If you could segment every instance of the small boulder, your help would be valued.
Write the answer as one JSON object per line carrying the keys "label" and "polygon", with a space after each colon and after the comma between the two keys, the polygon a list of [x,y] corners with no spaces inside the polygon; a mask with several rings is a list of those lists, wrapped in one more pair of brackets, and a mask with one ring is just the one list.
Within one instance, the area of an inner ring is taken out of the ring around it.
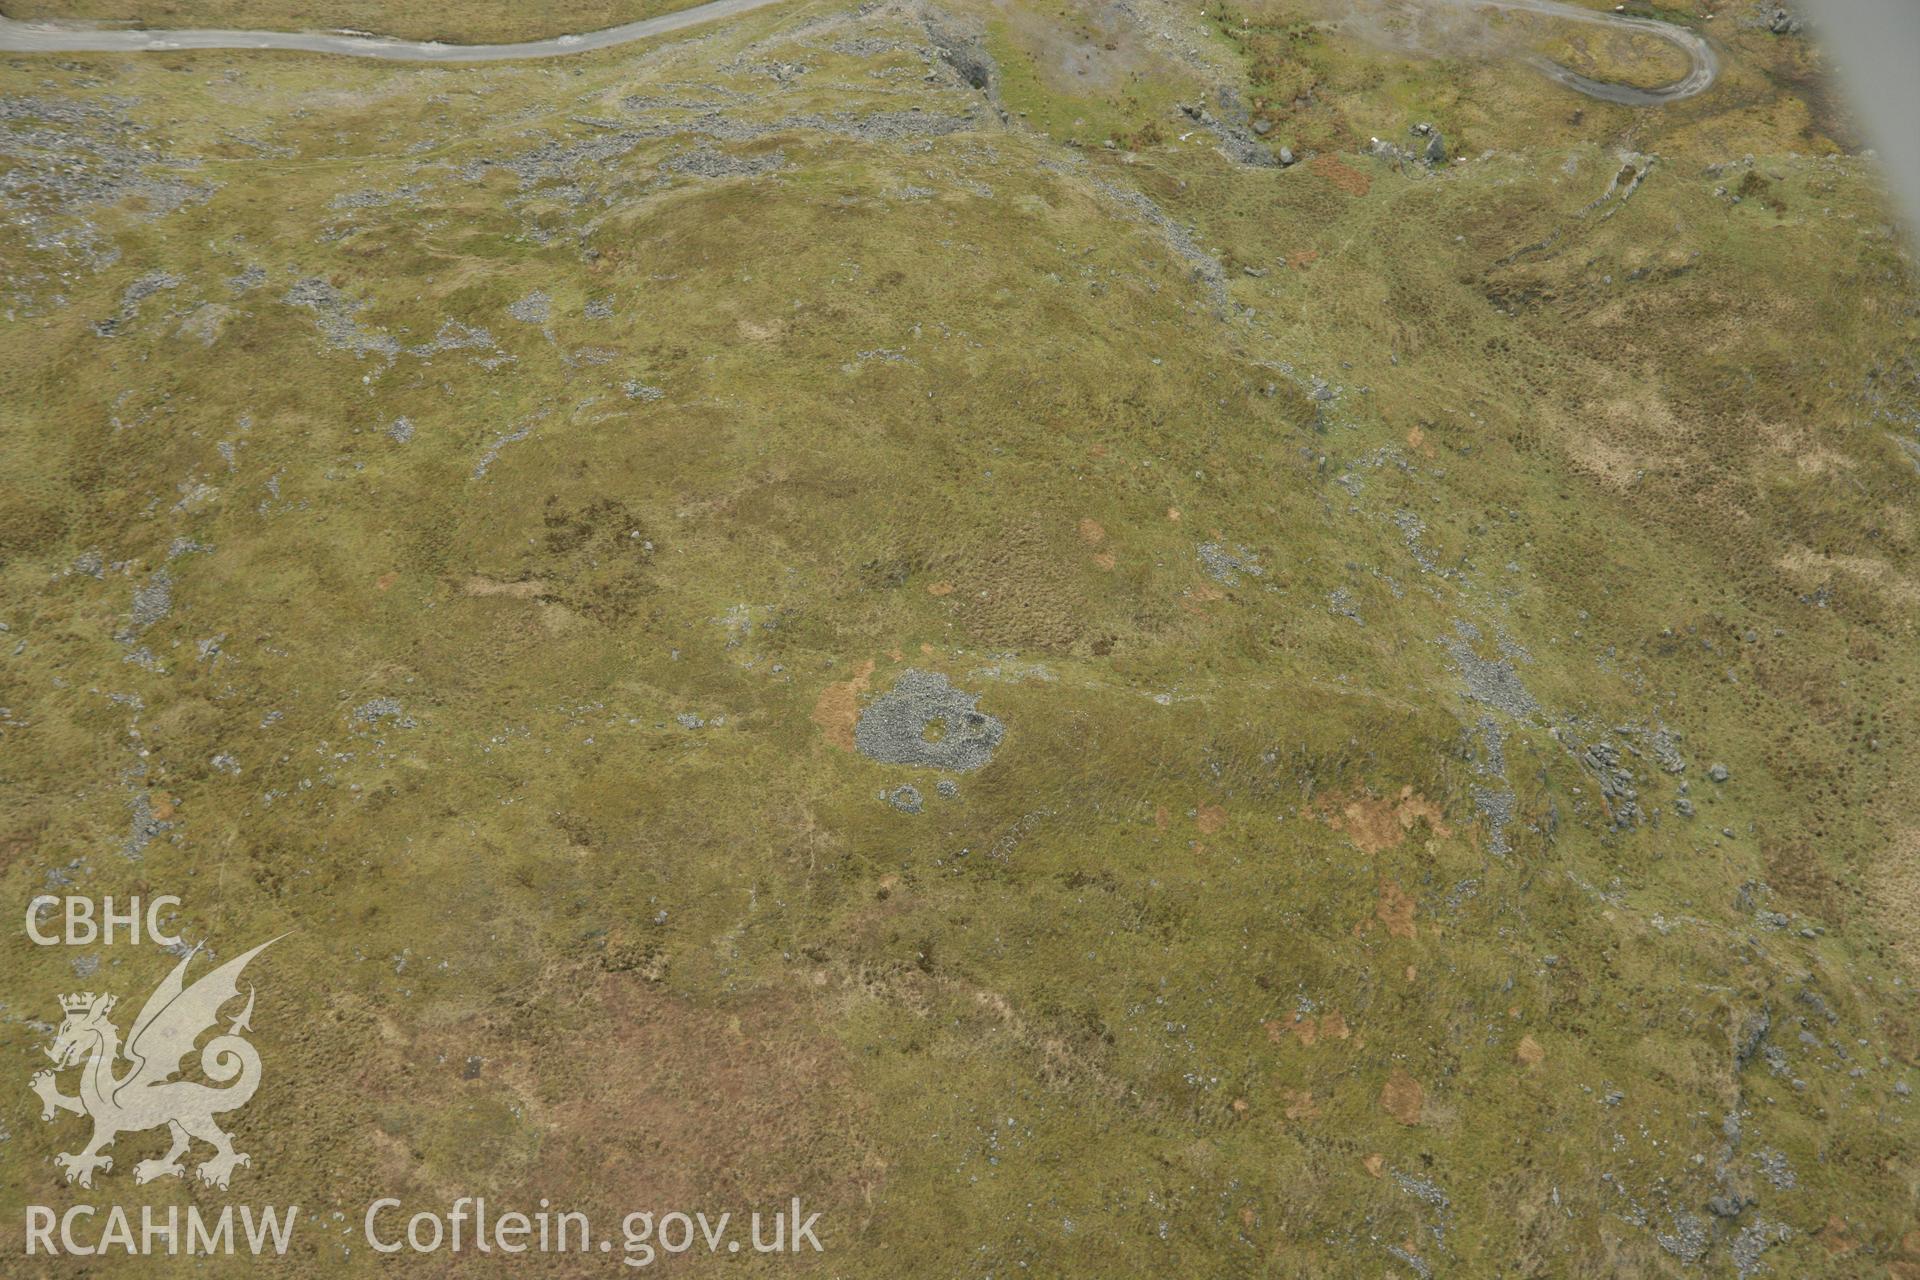
{"label": "small boulder", "polygon": [[1706,1206],[1709,1213],[1716,1217],[1730,1219],[1738,1217],[1749,1204],[1744,1197],[1735,1193],[1715,1195],[1708,1200]]}

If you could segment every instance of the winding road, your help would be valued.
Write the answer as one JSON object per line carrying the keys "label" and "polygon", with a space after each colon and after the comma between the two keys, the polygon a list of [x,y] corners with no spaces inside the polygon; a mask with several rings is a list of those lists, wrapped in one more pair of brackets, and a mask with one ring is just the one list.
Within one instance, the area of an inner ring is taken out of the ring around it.
{"label": "winding road", "polygon": [[[0,53],[128,53],[234,49],[284,50],[402,61],[464,63],[553,57],[609,48],[744,13],[780,2],[776,0],[710,0],[680,11],[596,31],[509,44],[459,44],[323,32],[287,32],[210,29],[154,30],[94,27],[66,22],[22,22],[0,17]],[[1529,59],[1534,68],[1564,86],[1591,97],[1628,106],[1654,106],[1694,96],[1712,85],[1718,71],[1717,60],[1703,36],[1667,22],[1584,8],[1557,0],[1450,0],[1459,8],[1521,11],[1646,34],[1676,46],[1689,58],[1689,74],[1670,84],[1650,89],[1595,80],[1545,58]]]}
{"label": "winding road", "polygon": [[0,53],[132,53],[195,50],[273,50],[331,54],[397,61],[464,63],[557,57],[617,46],[763,8],[780,0],[710,0],[690,8],[596,31],[509,44],[460,44],[322,32],[283,32],[228,29],[110,29],[65,22],[23,22],[0,17]]}
{"label": "winding road", "polygon": [[1594,98],[1627,106],[1655,106],[1694,96],[1711,86],[1718,74],[1718,60],[1706,40],[1696,32],[1672,23],[1583,8],[1554,0],[1467,0],[1468,6],[1537,13],[1558,18],[1646,34],[1674,45],[1687,56],[1691,68],[1684,77],[1667,85],[1648,89],[1591,79],[1544,57],[1529,58],[1530,64],[1556,82]]}

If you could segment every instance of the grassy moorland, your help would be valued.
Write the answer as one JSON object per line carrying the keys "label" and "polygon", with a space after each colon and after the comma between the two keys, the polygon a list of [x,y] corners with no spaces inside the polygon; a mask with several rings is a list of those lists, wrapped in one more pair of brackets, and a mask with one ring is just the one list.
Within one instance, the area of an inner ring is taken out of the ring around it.
{"label": "grassy moorland", "polygon": [[[0,457],[1,885],[16,904],[41,891],[180,894],[183,931],[226,955],[290,929],[256,971],[266,1086],[234,1125],[252,1159],[233,1195],[304,1206],[293,1274],[375,1274],[356,1224],[373,1196],[628,1209],[751,1209],[799,1195],[825,1214],[813,1275],[1913,1275],[1915,1179],[1916,759],[1920,326],[1912,259],[1805,43],[1718,18],[1726,75],[1709,94],[1651,113],[1571,97],[1483,33],[1441,51],[1397,48],[1294,0],[1216,10],[792,5],[671,41],[558,62],[441,69],[242,52],[0,64]],[[3,1052],[24,1079],[68,990],[110,989],[132,1007],[171,962],[142,948],[38,949],[9,934]],[[975,771],[884,762],[858,728],[909,670],[943,674],[1005,732]],[[47,1159],[80,1139],[22,1088],[0,1106],[1,1214],[88,1198],[173,1203],[187,1192],[126,1175],[157,1136],[123,1137],[108,1191],[65,1188]],[[1439,127],[1454,163],[1410,161],[1416,122]],[[156,1276],[239,1270],[156,1258]],[[1590,38],[1531,27],[1525,51]]]}

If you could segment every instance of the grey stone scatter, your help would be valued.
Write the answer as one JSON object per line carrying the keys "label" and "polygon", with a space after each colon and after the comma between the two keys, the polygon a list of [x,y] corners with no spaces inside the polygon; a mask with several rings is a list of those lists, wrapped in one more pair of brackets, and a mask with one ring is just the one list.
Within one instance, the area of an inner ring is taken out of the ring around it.
{"label": "grey stone scatter", "polygon": [[1614,826],[1623,829],[1637,824],[1642,818],[1634,776],[1621,762],[1621,750],[1611,742],[1601,741],[1588,746],[1579,756],[1580,761],[1596,778],[1601,794],[1607,802]]}
{"label": "grey stone scatter", "polygon": [[614,314],[614,304],[612,299],[594,299],[588,301],[583,308],[584,314],[588,319],[602,319],[611,318]]}
{"label": "grey stone scatter", "polygon": [[1205,286],[1216,305],[1224,306],[1227,301],[1225,270],[1217,259],[1203,249],[1188,230],[1175,221],[1146,196],[1096,178],[1092,184],[1107,196],[1159,230],[1171,248],[1190,265],[1192,278]]}
{"label": "grey stone scatter", "polygon": [[1723,1194],[1711,1196],[1705,1206],[1711,1216],[1729,1219],[1737,1218],[1748,1206],[1748,1202],[1738,1194]]}
{"label": "grey stone scatter", "polygon": [[957,783],[949,779],[943,779],[936,784],[936,792],[945,799],[952,799],[958,797],[959,789]]}
{"label": "grey stone scatter", "polygon": [[1474,761],[1475,772],[1498,785],[1472,785],[1471,795],[1476,808],[1489,823],[1490,849],[1495,855],[1505,857],[1513,851],[1506,832],[1513,822],[1517,805],[1517,797],[1508,781],[1504,752],[1505,734],[1491,715],[1482,715],[1468,735],[1469,742],[1477,738],[1481,745],[1480,757]]}
{"label": "grey stone scatter", "polygon": [[650,402],[658,401],[664,397],[664,389],[647,385],[634,380],[630,380],[623,383],[622,389],[627,398]]}
{"label": "grey stone scatter", "polygon": [[1456,638],[1449,643],[1449,649],[1459,669],[1469,697],[1517,719],[1526,719],[1539,712],[1538,704],[1522,683],[1512,661],[1506,658],[1484,659],[1471,646],[1481,638],[1478,629],[1468,622],[1458,620],[1455,624]]}
{"label": "grey stone scatter", "polygon": [[387,433],[395,442],[403,444],[407,443],[412,439],[414,432],[414,425],[410,418],[401,415],[388,428]]}
{"label": "grey stone scatter", "polygon": [[1786,1241],[1792,1234],[1791,1227],[1757,1218],[1736,1236],[1729,1249],[1737,1275],[1744,1280],[1767,1269],[1762,1257],[1765,1251],[1774,1244]]}
{"label": "grey stone scatter", "polygon": [[1395,1171],[1393,1175],[1395,1182],[1407,1193],[1439,1209],[1447,1209],[1450,1205],[1449,1198],[1442,1189],[1432,1182],[1401,1171]]}
{"label": "grey stone scatter", "polygon": [[204,303],[196,308],[182,320],[176,331],[178,337],[195,339],[209,347],[217,342],[234,313],[233,309],[223,304],[215,303]]}
{"label": "grey stone scatter", "polygon": [[1710,780],[1717,783],[1724,783],[1730,776],[1730,772],[1724,764],[1717,762],[1710,766],[1707,772]]}
{"label": "grey stone scatter", "polygon": [[347,211],[378,208],[395,203],[416,201],[418,197],[429,189],[425,184],[403,186],[393,191],[364,190],[336,195],[329,203],[329,207],[336,211]]}
{"label": "grey stone scatter", "polygon": [[142,220],[160,219],[186,205],[208,199],[216,190],[212,182],[189,180],[178,172],[199,167],[199,159],[169,155],[140,137],[148,131],[126,115],[136,100],[104,95],[91,101],[25,96],[0,97],[0,141],[11,163],[0,175],[0,208],[36,250],[62,252],[97,269],[117,261],[121,252],[87,216],[93,209],[139,199]]}
{"label": "grey stone scatter", "polygon": [[350,301],[323,278],[309,277],[296,283],[282,298],[286,304],[314,311],[323,337],[335,349],[352,351],[358,355],[376,354],[392,360],[400,351],[399,343],[389,335],[362,329],[353,317],[367,304]]}
{"label": "grey stone scatter", "polygon": [[[830,115],[799,113],[771,121],[742,120],[717,107],[685,121],[618,133],[580,145],[575,150],[592,151],[596,142],[617,156],[646,140],[687,136],[704,137],[719,141],[743,142],[805,130],[867,141],[896,142],[935,137],[982,128],[990,123],[990,117],[978,111],[955,115],[915,110],[889,110],[864,113],[840,112]],[[523,157],[503,165],[518,173],[528,167]],[[556,172],[536,174],[534,182],[562,176]],[[646,105],[649,99],[629,99],[623,106]]]}
{"label": "grey stone scatter", "polygon": [[526,440],[532,433],[536,418],[498,437],[492,442],[476,465],[472,474],[475,479],[484,477],[507,445]]}
{"label": "grey stone scatter", "polygon": [[1401,147],[1394,143],[1376,136],[1370,138],[1366,153],[1386,160],[1392,163],[1397,171],[1403,171],[1406,166],[1420,162],[1420,156],[1416,151]]}
{"label": "grey stone scatter", "polygon": [[1230,550],[1222,544],[1210,542],[1199,545],[1197,555],[1209,577],[1226,586],[1239,586],[1239,574],[1244,573],[1256,578],[1263,576],[1264,570],[1253,553],[1242,545]]}
{"label": "grey stone scatter", "polygon": [[1798,1188],[1797,1177],[1784,1154],[1775,1149],[1768,1148],[1756,1153],[1756,1159],[1764,1176],[1777,1190],[1792,1190]]}
{"label": "grey stone scatter", "polygon": [[1830,1024],[1836,1023],[1840,1016],[1834,1011],[1818,991],[1809,988],[1801,990],[1797,998]]}
{"label": "grey stone scatter", "polygon": [[119,308],[114,317],[93,324],[95,335],[102,337],[113,337],[123,325],[136,317],[143,301],[157,293],[176,289],[184,282],[181,277],[164,271],[152,271],[132,282],[123,292]]}
{"label": "grey stone scatter", "polygon": [[1705,1256],[1711,1241],[1710,1230],[1706,1220],[1695,1214],[1684,1211],[1674,1211],[1673,1216],[1674,1230],[1669,1233],[1656,1233],[1656,1240],[1664,1250],[1687,1263],[1695,1263]]}
{"label": "grey stone scatter", "polygon": [[523,323],[539,325],[545,325],[549,319],[551,306],[551,297],[544,290],[536,290],[509,304],[507,311],[512,318]]}
{"label": "grey stone scatter", "polygon": [[1678,735],[1661,724],[1646,736],[1646,741],[1656,761],[1663,770],[1671,774],[1677,774],[1685,771],[1686,763],[1678,748]]}
{"label": "grey stone scatter", "polygon": [[632,150],[648,135],[631,131],[597,135],[569,143],[551,140],[527,152],[504,161],[477,159],[460,170],[461,179],[470,182],[482,182],[496,166],[520,178],[520,189],[525,190],[543,183],[564,180],[577,170],[598,168]]}
{"label": "grey stone scatter", "polygon": [[[694,112],[714,112],[722,110],[729,102],[744,102],[749,100],[749,96],[708,86],[717,96],[705,98],[684,98],[659,95],[630,95],[622,99],[620,105],[622,110],[632,115],[644,115],[669,111]],[[594,120],[597,127],[616,128],[618,123]]]}
{"label": "grey stone scatter", "polygon": [[863,59],[875,59],[880,54],[902,50],[906,47],[900,41],[871,37],[858,37],[839,40],[827,46],[831,51],[847,56]]}
{"label": "grey stone scatter", "polygon": [[257,265],[250,265],[227,281],[227,286],[233,293],[244,293],[265,284],[267,274],[264,268]]}
{"label": "grey stone scatter", "polygon": [[1431,1265],[1399,1244],[1390,1244],[1385,1247],[1387,1252],[1412,1269],[1421,1280],[1430,1280],[1433,1274]]}
{"label": "grey stone scatter", "polygon": [[784,152],[779,150],[751,157],[733,157],[708,146],[701,146],[671,158],[664,166],[668,171],[708,178],[755,176],[777,171],[786,165]]}
{"label": "grey stone scatter", "polygon": [[1218,142],[1220,151],[1235,163],[1255,167],[1278,167],[1280,163],[1272,151],[1259,140],[1255,133],[1239,123],[1218,118],[1203,103],[1183,104],[1180,108],[1182,114],[1210,132]]}
{"label": "grey stone scatter", "polygon": [[415,720],[405,714],[401,703],[395,698],[385,696],[367,700],[352,711],[352,721],[357,725],[371,727],[390,719],[403,728],[415,727]]}
{"label": "grey stone scatter", "polygon": [[134,591],[130,618],[136,631],[144,631],[170,615],[173,602],[171,577],[166,569],[155,571],[145,584]]}
{"label": "grey stone scatter", "polygon": [[1421,570],[1428,573],[1437,573],[1441,571],[1431,552],[1420,541],[1427,527],[1417,514],[1409,510],[1401,510],[1392,517],[1410,553]]}
{"label": "grey stone scatter", "polygon": [[975,709],[979,697],[954,688],[945,675],[910,669],[902,673],[890,690],[870,703],[861,713],[855,728],[855,744],[862,754],[883,763],[931,767],[956,772],[969,772],[987,763],[1005,734],[1001,722]]}
{"label": "grey stone scatter", "polygon": [[152,840],[170,828],[172,824],[155,818],[150,796],[144,790],[135,792],[129,801],[130,819],[128,834],[123,841],[120,850],[122,856],[130,860],[137,860]]}
{"label": "grey stone scatter", "polygon": [[[427,360],[441,352],[466,350],[484,350],[498,353],[498,342],[487,329],[449,320],[443,322],[430,342],[407,348],[407,354]],[[478,361],[483,367],[490,368],[513,359],[511,355],[497,354],[493,359]]]}
{"label": "grey stone scatter", "polygon": [[1920,442],[1897,435],[1888,432],[1888,437],[1905,454],[1916,470],[1920,470]]}
{"label": "grey stone scatter", "polygon": [[1511,854],[1512,846],[1507,834],[1515,816],[1517,797],[1511,789],[1497,789],[1475,786],[1470,790],[1475,806],[1488,821],[1490,836],[1489,849],[1495,855],[1504,857]]}
{"label": "grey stone scatter", "polygon": [[192,511],[203,506],[217,495],[217,490],[202,481],[194,480],[180,483],[178,489],[182,496],[172,509],[177,512]]}
{"label": "grey stone scatter", "polygon": [[1507,765],[1504,753],[1505,734],[1494,717],[1483,715],[1478,720],[1470,737],[1477,735],[1481,741],[1484,754],[1477,766],[1477,771],[1486,776],[1505,778],[1507,774]]}

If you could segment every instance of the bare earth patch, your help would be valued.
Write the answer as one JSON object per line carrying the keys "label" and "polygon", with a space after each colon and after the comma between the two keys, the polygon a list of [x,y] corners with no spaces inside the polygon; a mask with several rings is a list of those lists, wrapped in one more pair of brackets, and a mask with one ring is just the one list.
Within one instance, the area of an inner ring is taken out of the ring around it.
{"label": "bare earth patch", "polygon": [[1435,835],[1444,838],[1452,835],[1440,807],[1406,785],[1393,800],[1365,795],[1344,801],[1335,794],[1318,804],[1327,825],[1345,834],[1361,852],[1371,855],[1399,846],[1417,821],[1424,821]]}
{"label": "bare earth patch", "polygon": [[1426,1099],[1425,1091],[1418,1081],[1402,1069],[1396,1068],[1391,1074],[1383,1087],[1380,1097],[1380,1106],[1383,1111],[1403,1125],[1416,1126],[1421,1123]]}
{"label": "bare earth patch", "polygon": [[875,662],[868,659],[860,665],[851,679],[828,685],[818,697],[811,715],[813,722],[821,728],[828,743],[850,753],[855,748],[854,731],[859,717],[858,696],[868,688]]}

